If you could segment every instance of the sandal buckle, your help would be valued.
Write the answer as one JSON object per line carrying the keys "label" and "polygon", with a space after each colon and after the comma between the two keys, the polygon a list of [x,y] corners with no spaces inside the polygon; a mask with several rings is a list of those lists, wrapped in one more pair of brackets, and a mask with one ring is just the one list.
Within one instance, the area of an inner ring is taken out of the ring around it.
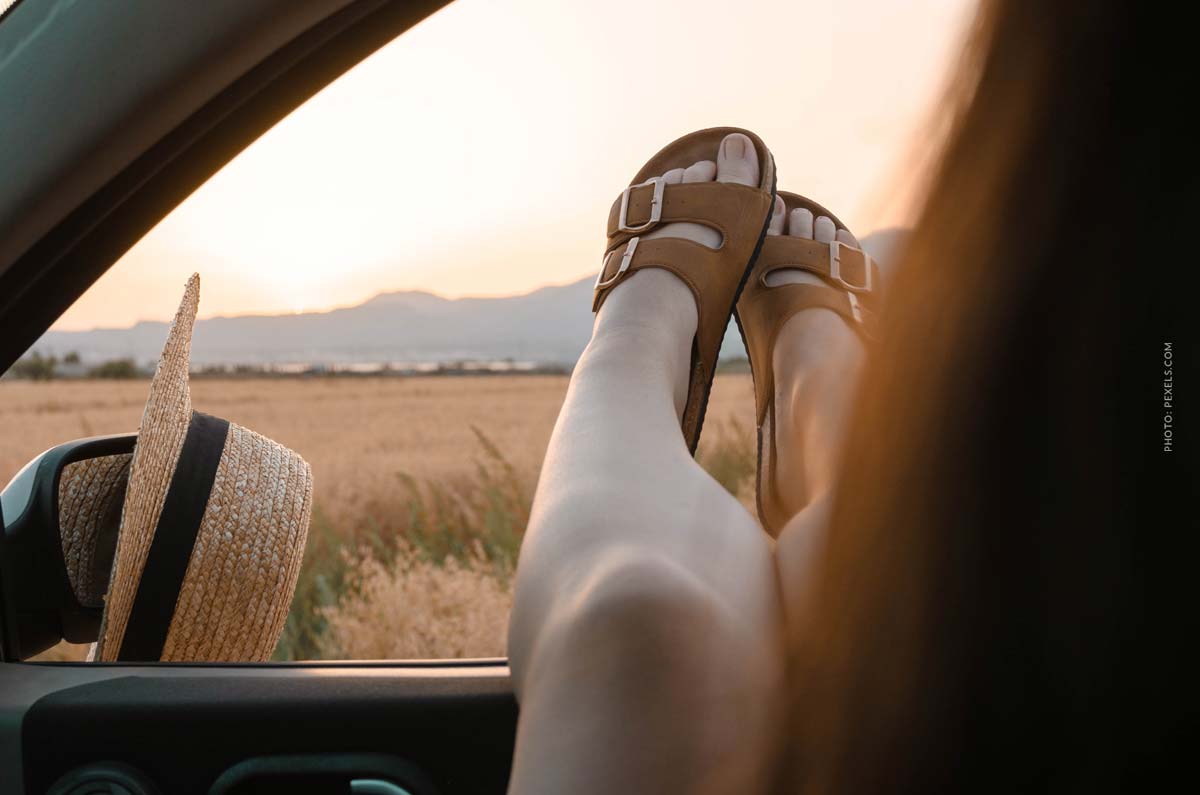
{"label": "sandal buckle", "polygon": [[[618,232],[639,232],[644,231],[657,224],[661,219],[664,193],[666,184],[663,176],[653,177],[642,183],[626,187],[622,193],[619,213]],[[628,226],[628,210],[631,192],[636,189],[653,185],[653,195],[651,201],[651,218],[640,226]]]}
{"label": "sandal buckle", "polygon": [[853,293],[848,293],[848,297],[853,317],[858,323],[862,324],[864,323],[863,310],[857,296]]}
{"label": "sandal buckle", "polygon": [[852,298],[854,293],[870,293],[873,288],[873,277],[874,261],[865,251],[847,246],[850,250],[859,251],[863,257],[864,265],[864,280],[862,284],[854,284],[846,281],[842,275],[840,265],[840,248],[845,245],[836,240],[829,243],[830,251],[830,269],[829,276],[832,281],[850,293]]}
{"label": "sandal buckle", "polygon": [[869,328],[875,321],[877,316],[876,311],[862,305],[857,295],[853,293],[847,293],[852,316],[861,325],[865,328]]}
{"label": "sandal buckle", "polygon": [[615,284],[629,268],[640,238],[634,235],[627,243],[619,267],[614,275],[608,279],[604,280],[604,272],[612,255],[611,251],[605,258],[593,289],[600,290]]}

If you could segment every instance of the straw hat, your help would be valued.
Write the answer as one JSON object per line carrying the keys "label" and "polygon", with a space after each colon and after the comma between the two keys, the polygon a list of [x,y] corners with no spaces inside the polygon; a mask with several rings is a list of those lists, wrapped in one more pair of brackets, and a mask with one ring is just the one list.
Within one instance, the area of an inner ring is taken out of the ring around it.
{"label": "straw hat", "polygon": [[63,549],[73,587],[81,602],[96,595],[93,559],[103,554],[104,528],[112,525],[111,495],[127,467],[128,479],[95,658],[102,661],[261,661],[270,658],[282,630],[298,578],[311,510],[313,485],[310,467],[298,454],[241,426],[192,410],[188,380],[190,344],[199,299],[199,275],[191,276],[153,378],[132,458],[114,455],[66,473],[60,487]]}
{"label": "straw hat", "polygon": [[72,590],[79,604],[91,608],[102,607],[107,590],[128,480],[131,454],[122,453],[76,461],[65,466],[60,477],[58,496],[59,529],[63,558]]}

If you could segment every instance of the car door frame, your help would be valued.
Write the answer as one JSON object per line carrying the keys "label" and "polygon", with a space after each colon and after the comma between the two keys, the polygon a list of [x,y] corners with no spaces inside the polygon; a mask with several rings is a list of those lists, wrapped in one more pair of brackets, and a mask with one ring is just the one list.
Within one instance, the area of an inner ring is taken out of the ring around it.
{"label": "car door frame", "polygon": [[[267,664],[70,664],[5,661],[0,647],[0,792],[42,792],[59,774],[86,761],[117,757],[152,770],[165,792],[206,792],[213,766],[265,752],[374,751],[402,756],[427,772],[443,792],[498,791],[508,779],[517,709],[505,660],[330,662]],[[227,0],[198,4],[164,4],[148,0],[123,0],[106,5],[112,27],[188,37],[187,25],[221,29],[221,12],[259,24],[235,64],[217,35],[191,68],[209,78],[205,89],[187,94],[193,106],[180,109],[178,99],[148,97],[138,108],[151,111],[125,120],[125,131],[139,130],[142,146],[118,150],[89,119],[76,126],[81,140],[68,143],[75,159],[41,171],[44,183],[17,185],[40,200],[0,205],[0,326],[0,373],[7,369],[112,264],[166,214],[256,138],[338,76],[444,4],[444,0]],[[0,151],[21,151],[24,157],[50,156],[28,132],[52,121],[71,98],[53,95],[70,82],[55,48],[71,46],[73,68],[104,65],[105,31],[72,15],[90,7],[67,0],[29,0],[9,10],[0,26],[0,94],[46,100],[26,114],[24,131],[0,131]],[[201,713],[203,732],[245,738],[246,748],[230,747],[203,772],[162,770],[150,750],[136,750],[167,722],[184,741]],[[275,711],[295,717],[272,742],[235,732],[237,726],[258,726]],[[13,79],[13,60],[37,46],[47,48],[46,71]],[[0,161],[0,170],[29,175],[17,160]],[[344,724],[322,730],[324,715],[338,715]],[[176,106],[159,113],[155,101]]]}

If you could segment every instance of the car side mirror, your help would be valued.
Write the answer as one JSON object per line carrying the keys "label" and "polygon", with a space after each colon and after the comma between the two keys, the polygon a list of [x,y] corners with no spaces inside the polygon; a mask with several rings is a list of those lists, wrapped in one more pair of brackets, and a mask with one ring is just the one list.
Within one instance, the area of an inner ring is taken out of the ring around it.
{"label": "car side mirror", "polygon": [[97,640],[117,538],[136,433],[80,439],[51,448],[27,464],[0,493],[0,653],[5,661],[25,660],[65,639],[73,643],[88,643]]}

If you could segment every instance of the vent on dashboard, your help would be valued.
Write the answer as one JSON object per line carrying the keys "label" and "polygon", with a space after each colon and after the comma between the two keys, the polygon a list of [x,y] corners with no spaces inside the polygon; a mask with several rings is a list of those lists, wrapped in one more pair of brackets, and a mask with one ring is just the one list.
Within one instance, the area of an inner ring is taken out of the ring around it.
{"label": "vent on dashboard", "polygon": [[371,753],[329,753],[325,754],[294,754],[251,758],[234,765],[213,783],[208,795],[342,795],[347,792],[356,795],[436,795],[430,779],[419,768],[407,761],[387,754]]}
{"label": "vent on dashboard", "polygon": [[158,791],[153,785],[140,771],[126,764],[115,762],[101,762],[84,766],[71,771],[59,779],[48,791],[48,795],[158,795]]}

